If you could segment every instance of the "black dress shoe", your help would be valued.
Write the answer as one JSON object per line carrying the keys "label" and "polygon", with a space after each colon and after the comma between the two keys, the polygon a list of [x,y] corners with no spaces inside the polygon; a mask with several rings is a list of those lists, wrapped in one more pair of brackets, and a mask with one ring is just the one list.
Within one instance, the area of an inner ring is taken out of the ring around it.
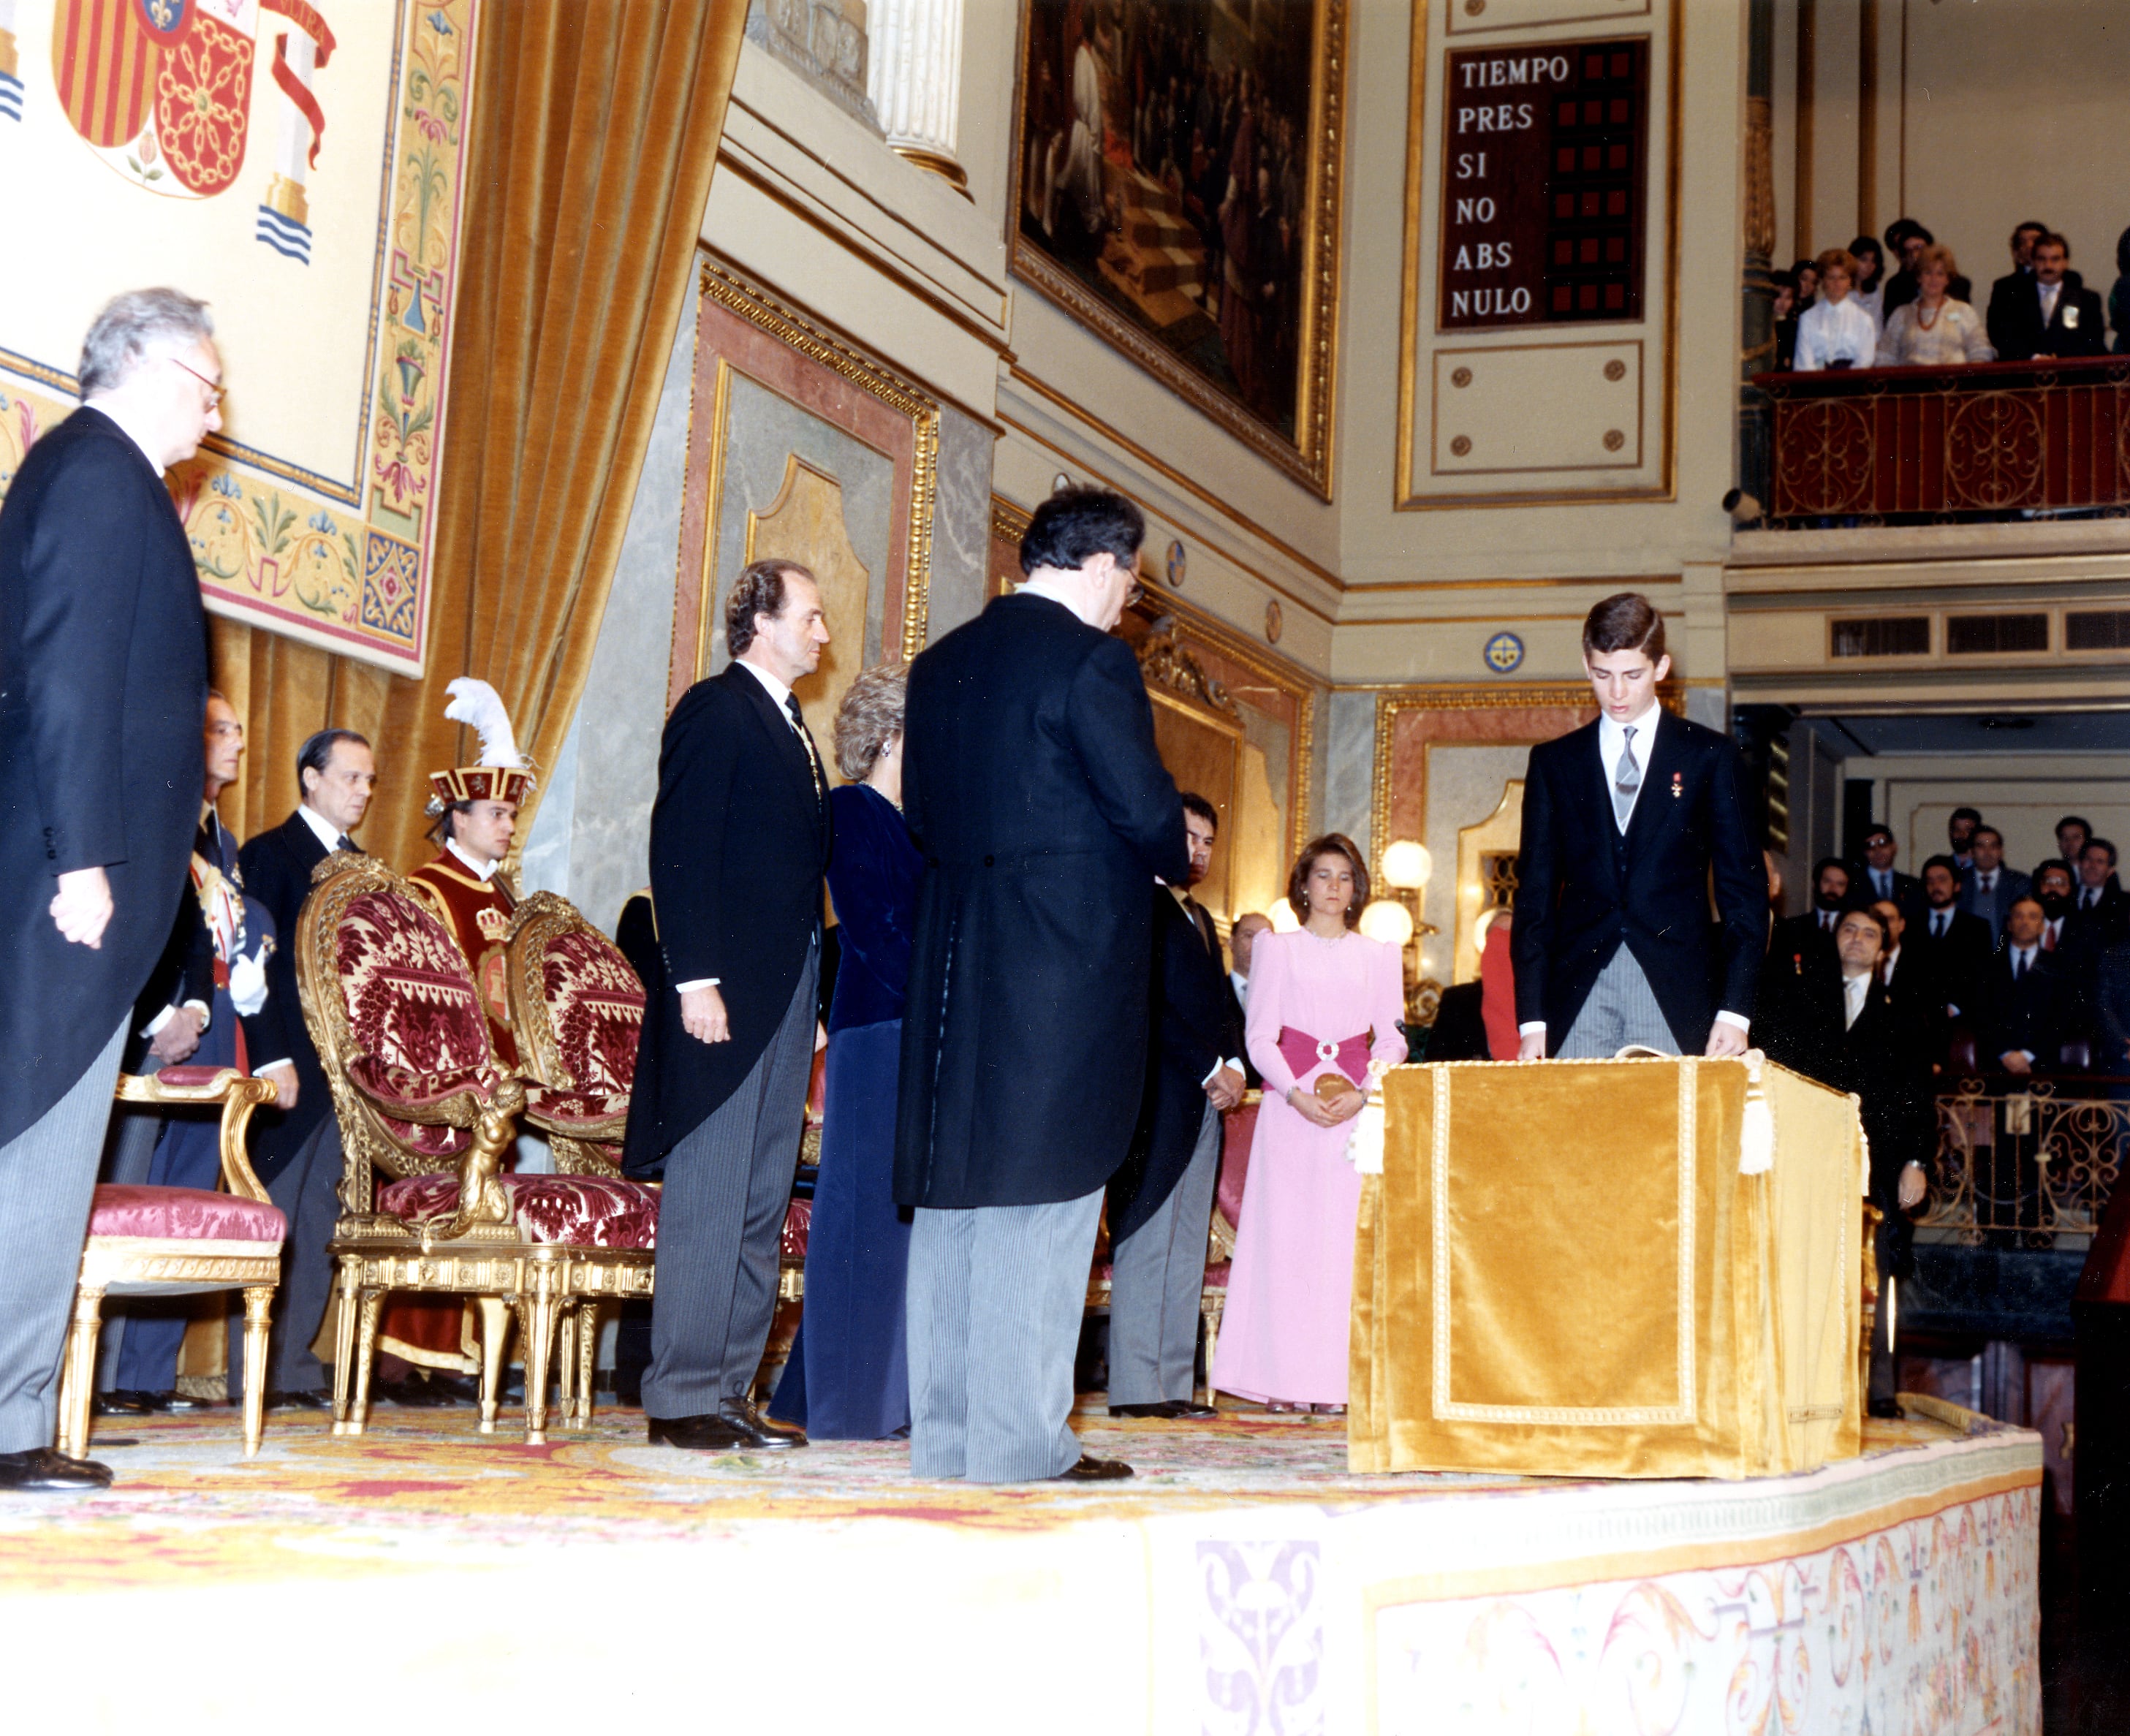
{"label": "black dress shoe", "polygon": [[1897,1399],[1889,1398],[1874,1398],[1870,1400],[1867,1406],[1868,1413],[1871,1417],[1882,1419],[1898,1419],[1903,1417],[1903,1412]]}
{"label": "black dress shoe", "polygon": [[1141,1404],[1113,1405],[1108,1408],[1111,1417],[1145,1418],[1171,1420],[1201,1419],[1215,1417],[1219,1414],[1215,1409],[1190,1401],[1172,1400]]}
{"label": "black dress shoe", "polygon": [[115,1389],[96,1395],[92,1406],[94,1415],[139,1417],[149,1415],[154,1412],[153,1395],[138,1390]]}
{"label": "black dress shoe", "polygon": [[327,1412],[332,1409],[332,1400],[329,1395],[322,1390],[269,1390],[265,1395],[263,1405],[265,1410],[297,1410],[315,1412]]}
{"label": "black dress shoe", "polygon": [[649,1444],[669,1446],[689,1451],[716,1452],[737,1450],[743,1443],[741,1435],[722,1417],[716,1414],[701,1414],[673,1419],[646,1418]]}
{"label": "black dress shoe", "polygon": [[407,1408],[446,1408],[459,1401],[440,1381],[411,1375],[404,1379],[373,1381],[371,1397]]}
{"label": "black dress shoe", "polygon": [[720,1406],[717,1417],[739,1436],[742,1446],[752,1450],[783,1451],[803,1447],[809,1444],[805,1433],[800,1428],[765,1416],[745,1399],[727,1399]]}
{"label": "black dress shoe", "polygon": [[203,1412],[210,1408],[211,1401],[194,1397],[173,1390],[146,1395],[150,1409],[159,1414],[187,1415]]}
{"label": "black dress shoe", "polygon": [[1081,1458],[1066,1470],[1048,1480],[1066,1482],[1093,1482],[1115,1481],[1132,1478],[1135,1473],[1130,1466],[1120,1461],[1104,1459],[1084,1453]]}
{"label": "black dress shoe", "polygon": [[84,1492],[109,1487],[113,1479],[110,1469],[99,1462],[64,1456],[48,1447],[0,1454],[0,1490],[52,1492]]}

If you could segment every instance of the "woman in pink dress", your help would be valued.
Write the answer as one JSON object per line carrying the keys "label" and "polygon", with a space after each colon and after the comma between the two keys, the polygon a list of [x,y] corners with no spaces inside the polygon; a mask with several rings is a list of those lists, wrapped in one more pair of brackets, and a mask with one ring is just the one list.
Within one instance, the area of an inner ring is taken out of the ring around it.
{"label": "woman in pink dress", "polygon": [[[1260,933],[1254,945],[1246,1029],[1247,1050],[1264,1080],[1213,1378],[1217,1389],[1282,1408],[1343,1409],[1347,1400],[1349,1319],[1354,1233],[1362,1181],[1345,1152],[1369,1061],[1395,1066],[1408,1052],[1397,1022],[1404,1015],[1400,951],[1353,932],[1369,893],[1361,854],[1349,838],[1333,833],[1310,843],[1291,875],[1287,901],[1304,926],[1294,933]],[[1318,1090],[1324,1077],[1337,1079],[1345,1089]]]}

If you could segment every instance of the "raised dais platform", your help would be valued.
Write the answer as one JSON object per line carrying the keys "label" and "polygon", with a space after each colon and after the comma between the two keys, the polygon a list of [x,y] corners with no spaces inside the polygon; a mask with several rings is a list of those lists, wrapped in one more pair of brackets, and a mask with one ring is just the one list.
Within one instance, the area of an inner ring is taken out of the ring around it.
{"label": "raised dais platform", "polygon": [[791,1457],[700,1457],[645,1445],[638,1413],[611,1410],[538,1447],[475,1433],[475,1413],[378,1408],[365,1437],[335,1440],[321,1418],[273,1414],[259,1458],[243,1461],[233,1413],[102,1427],[98,1448],[122,1481],[93,1499],[0,1497],[0,1653],[22,1729],[362,1731],[483,1719],[580,1729],[1231,1733],[1779,1729],[2037,1734],[2039,1438],[1952,1409],[1865,1425],[1864,1456],[1804,1475],[1737,1481],[1582,1482],[1445,1475],[1350,1476],[1339,1422],[1238,1409],[1207,1425],[1080,1420],[1089,1447],[1139,1467],[1129,1484],[985,1490],[912,1481],[901,1446],[822,1443]]}

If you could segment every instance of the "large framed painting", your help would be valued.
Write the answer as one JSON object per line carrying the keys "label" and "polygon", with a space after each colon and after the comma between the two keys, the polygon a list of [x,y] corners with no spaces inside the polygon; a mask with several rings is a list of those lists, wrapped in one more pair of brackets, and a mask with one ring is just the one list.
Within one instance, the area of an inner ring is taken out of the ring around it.
{"label": "large framed painting", "polygon": [[0,275],[0,494],[32,443],[77,406],[79,344],[97,310],[117,292],[166,282],[210,302],[229,391],[220,432],[167,479],[191,544],[207,609],[411,677],[423,670],[453,311],[459,277],[470,92],[483,0],[0,0],[0,231],[17,267]]}
{"label": "large framed painting", "polygon": [[1024,0],[1010,243],[1015,271],[1258,453],[1330,498],[1348,0]]}

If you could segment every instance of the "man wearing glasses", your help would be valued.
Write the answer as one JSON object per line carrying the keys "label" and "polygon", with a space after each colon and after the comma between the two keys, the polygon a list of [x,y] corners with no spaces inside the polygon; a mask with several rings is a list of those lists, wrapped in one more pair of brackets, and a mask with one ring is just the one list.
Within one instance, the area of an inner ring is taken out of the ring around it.
{"label": "man wearing glasses", "polygon": [[86,337],[79,371],[85,404],[29,449],[0,508],[0,954],[26,990],[0,998],[0,1490],[83,1490],[109,1484],[107,1468],[52,1452],[60,1358],[128,1016],[165,942],[187,883],[203,784],[208,652],[198,579],[185,531],[161,479],[220,426],[221,368],[205,304],[165,288],[122,294],[100,312]]}

